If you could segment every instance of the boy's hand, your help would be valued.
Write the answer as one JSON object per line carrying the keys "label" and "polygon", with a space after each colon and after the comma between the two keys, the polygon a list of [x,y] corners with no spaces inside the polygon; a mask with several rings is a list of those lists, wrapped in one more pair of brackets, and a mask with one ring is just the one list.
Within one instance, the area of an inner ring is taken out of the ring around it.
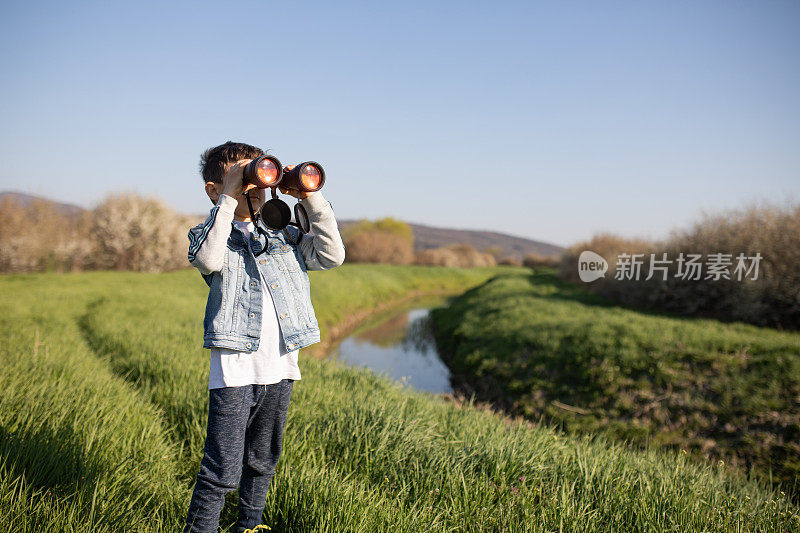
{"label": "boy's hand", "polygon": [[[288,194],[294,197],[299,199],[306,198],[315,192],[311,192],[299,191],[295,189],[290,189],[283,187],[279,185],[279,189],[281,193]],[[290,165],[285,168],[284,172],[292,170],[296,165]]]}
{"label": "boy's hand", "polygon": [[223,179],[223,193],[236,199],[246,191],[256,187],[252,184],[244,185],[243,169],[252,159],[245,159],[238,161],[229,168]]}

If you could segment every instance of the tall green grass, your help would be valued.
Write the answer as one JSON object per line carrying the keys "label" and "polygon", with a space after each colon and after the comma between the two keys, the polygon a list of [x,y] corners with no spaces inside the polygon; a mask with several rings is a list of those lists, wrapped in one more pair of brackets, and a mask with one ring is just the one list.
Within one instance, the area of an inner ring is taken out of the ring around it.
{"label": "tall green grass", "polygon": [[613,305],[579,287],[558,282],[550,269],[501,275],[455,299],[450,307],[432,312],[439,347],[462,382],[473,388],[478,399],[498,403],[510,412],[535,420],[542,418],[577,433],[601,431],[612,438],[684,448],[695,455],[730,462],[765,479],[783,483],[786,490],[796,494],[800,467],[800,334],[736,323],[728,324],[706,319],[687,319],[634,311]]}
{"label": "tall green grass", "polygon": [[0,527],[8,531],[33,531],[70,526],[82,530],[132,531],[147,524],[166,527],[172,520],[185,493],[175,481],[178,472],[177,451],[161,413],[134,385],[121,379],[91,350],[78,325],[91,293],[114,291],[141,280],[139,275],[98,273],[79,276],[17,276],[2,278],[0,365],[0,472],[1,500]]}
{"label": "tall green grass", "polygon": [[[476,531],[745,530],[782,531],[800,526],[797,508],[779,493],[732,477],[724,467],[693,464],[680,454],[630,450],[601,438],[567,438],[555,431],[402,388],[391,380],[333,361],[302,356],[302,378],[295,386],[284,437],[284,450],[268,495],[264,521],[277,531]],[[208,353],[202,347],[202,316],[207,288],[195,271],[160,274],[98,272],[74,275],[5,276],[0,282],[0,529],[12,531],[175,531],[181,528],[200,460],[207,416]],[[329,272],[312,273],[314,304],[324,332],[355,313],[414,291],[466,290],[507,269],[452,269],[379,265],[346,265]],[[231,494],[221,520],[225,530],[235,521],[235,493]]]}

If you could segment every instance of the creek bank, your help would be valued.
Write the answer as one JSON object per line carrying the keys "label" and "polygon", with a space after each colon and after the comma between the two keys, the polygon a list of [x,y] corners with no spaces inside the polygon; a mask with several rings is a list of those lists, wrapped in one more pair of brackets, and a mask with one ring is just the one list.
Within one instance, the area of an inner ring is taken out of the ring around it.
{"label": "creek bank", "polygon": [[399,297],[389,300],[370,308],[357,311],[351,314],[344,320],[335,325],[331,326],[326,337],[319,342],[305,349],[306,353],[318,359],[322,359],[329,356],[331,348],[343,340],[365,323],[379,314],[386,313],[411,301],[420,298],[438,296],[444,297],[449,296],[456,296],[462,293],[462,290],[439,290],[435,291],[423,290],[412,290]]}

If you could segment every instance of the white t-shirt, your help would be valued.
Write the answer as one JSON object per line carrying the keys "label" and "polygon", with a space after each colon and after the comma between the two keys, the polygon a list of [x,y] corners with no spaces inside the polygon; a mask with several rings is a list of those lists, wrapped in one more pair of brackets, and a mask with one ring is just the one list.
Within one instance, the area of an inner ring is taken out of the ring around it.
{"label": "white t-shirt", "polygon": [[[301,376],[298,364],[298,350],[288,352],[281,334],[273,299],[262,276],[263,304],[261,335],[258,350],[254,352],[239,351],[222,348],[210,348],[210,363],[209,389],[257,384],[274,384],[286,378],[300,380]],[[248,237],[255,229],[252,222],[234,220],[233,223]]]}

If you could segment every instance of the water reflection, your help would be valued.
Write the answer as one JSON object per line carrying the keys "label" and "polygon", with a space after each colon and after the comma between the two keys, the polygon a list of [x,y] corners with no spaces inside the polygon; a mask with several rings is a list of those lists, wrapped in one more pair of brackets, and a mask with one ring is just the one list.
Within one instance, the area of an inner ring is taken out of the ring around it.
{"label": "water reflection", "polygon": [[330,355],[353,366],[365,366],[380,374],[385,372],[389,377],[416,389],[436,394],[448,392],[452,392],[449,370],[439,358],[429,321],[429,307],[418,307],[402,311],[358,331],[341,342]]}

